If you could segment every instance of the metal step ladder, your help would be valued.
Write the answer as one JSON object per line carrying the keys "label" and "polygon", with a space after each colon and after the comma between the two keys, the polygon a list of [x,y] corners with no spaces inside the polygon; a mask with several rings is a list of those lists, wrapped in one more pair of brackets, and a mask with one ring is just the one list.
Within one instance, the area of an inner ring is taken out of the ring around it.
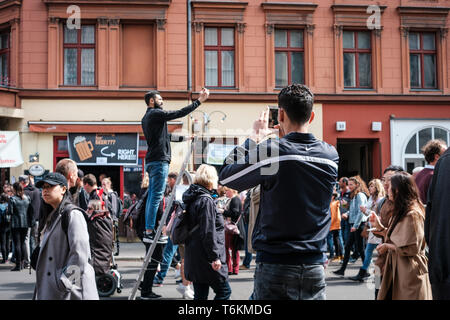
{"label": "metal step ladder", "polygon": [[191,141],[191,145],[188,153],[185,158],[180,170],[175,184],[169,199],[162,216],[161,221],[157,230],[154,240],[149,249],[144,260],[144,263],[141,269],[135,285],[128,299],[129,300],[135,300],[136,298],[137,291],[150,261],[158,241],[161,235],[162,231],[164,225],[170,210],[176,194],[176,189],[180,182],[185,172],[189,174],[186,170],[187,166],[195,145],[197,141],[197,136]]}

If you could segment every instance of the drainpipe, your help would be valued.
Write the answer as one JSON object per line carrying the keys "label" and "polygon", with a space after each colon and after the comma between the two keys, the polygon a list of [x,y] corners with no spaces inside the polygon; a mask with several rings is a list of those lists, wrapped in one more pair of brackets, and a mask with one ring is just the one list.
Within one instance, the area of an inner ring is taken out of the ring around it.
{"label": "drainpipe", "polygon": [[191,9],[191,0],[188,0],[187,3],[187,49],[188,75],[188,85],[187,89],[191,94],[192,86],[192,36]]}

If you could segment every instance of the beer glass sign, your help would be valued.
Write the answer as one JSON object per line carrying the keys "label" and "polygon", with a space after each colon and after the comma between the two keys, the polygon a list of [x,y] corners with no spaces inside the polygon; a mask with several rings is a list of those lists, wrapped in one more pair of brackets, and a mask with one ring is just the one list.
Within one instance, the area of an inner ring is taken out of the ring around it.
{"label": "beer glass sign", "polygon": [[91,141],[86,141],[86,137],[82,136],[76,136],[74,140],[74,146],[79,157],[80,161],[84,161],[93,157],[92,152],[94,149],[93,145]]}
{"label": "beer glass sign", "polygon": [[139,143],[139,135],[136,133],[122,133],[118,134],[102,133],[68,133],[68,146],[70,158],[80,165],[137,165],[138,161]]}

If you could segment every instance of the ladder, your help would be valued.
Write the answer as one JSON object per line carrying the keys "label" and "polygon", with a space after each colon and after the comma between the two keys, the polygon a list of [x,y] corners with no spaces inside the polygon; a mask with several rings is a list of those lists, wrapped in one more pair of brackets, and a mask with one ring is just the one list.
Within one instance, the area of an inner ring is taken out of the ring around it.
{"label": "ladder", "polygon": [[137,291],[150,261],[158,241],[162,233],[162,229],[164,225],[170,210],[176,194],[176,188],[179,184],[185,172],[187,173],[186,168],[196,142],[197,142],[197,137],[193,137],[195,138],[191,141],[191,145],[188,153],[185,158],[178,175],[177,179],[162,216],[161,221],[157,230],[154,240],[149,249],[144,260],[144,263],[141,269],[135,285],[128,299],[129,300],[135,300]]}

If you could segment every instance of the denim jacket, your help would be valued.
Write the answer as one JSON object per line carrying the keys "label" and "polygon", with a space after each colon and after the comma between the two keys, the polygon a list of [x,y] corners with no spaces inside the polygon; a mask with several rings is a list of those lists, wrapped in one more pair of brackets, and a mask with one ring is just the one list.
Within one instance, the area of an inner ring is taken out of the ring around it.
{"label": "denim jacket", "polygon": [[349,222],[351,225],[352,223],[354,228],[358,229],[361,223],[366,222],[368,218],[368,217],[364,215],[360,209],[361,205],[365,206],[367,201],[367,197],[364,193],[360,192],[351,200],[349,210]]}

